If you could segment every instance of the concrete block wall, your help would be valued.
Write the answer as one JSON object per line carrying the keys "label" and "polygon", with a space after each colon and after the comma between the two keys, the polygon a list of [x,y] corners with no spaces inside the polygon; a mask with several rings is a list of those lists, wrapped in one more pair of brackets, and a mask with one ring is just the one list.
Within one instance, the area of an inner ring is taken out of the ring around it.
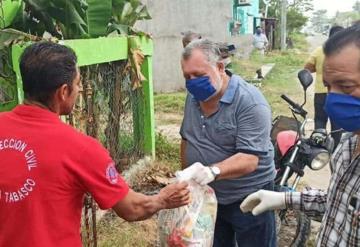
{"label": "concrete block wall", "polygon": [[182,37],[181,32],[190,30],[196,32],[201,33],[203,37],[219,42],[229,41],[241,47],[241,41],[245,37],[230,37],[228,25],[232,19],[233,9],[233,0],[144,0],[152,17],[152,20],[142,21],[137,23],[136,28],[149,33],[153,36],[154,42],[153,68],[154,88],[154,92],[171,92],[183,89],[185,88],[184,80],[181,69],[180,62],[182,47],[181,41]]}

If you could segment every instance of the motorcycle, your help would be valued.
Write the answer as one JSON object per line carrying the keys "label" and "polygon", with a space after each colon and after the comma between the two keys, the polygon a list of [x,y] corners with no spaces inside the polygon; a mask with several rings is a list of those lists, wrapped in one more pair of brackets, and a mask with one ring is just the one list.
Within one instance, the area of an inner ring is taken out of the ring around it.
{"label": "motorcycle", "polygon": [[[307,111],[303,108],[306,103],[306,90],[312,84],[313,80],[312,76],[308,70],[302,70],[297,74],[304,91],[304,101],[300,106],[285,95],[281,95],[282,99],[287,102],[294,118],[279,116],[274,119],[271,133],[271,137],[275,151],[275,165],[277,172],[275,180],[275,187],[277,191],[296,191],[299,184],[300,180],[304,175],[304,169],[308,167],[313,170],[320,170],[329,163],[331,154],[334,147],[334,140],[325,129],[315,129],[310,136],[306,136],[306,127],[310,121],[307,117]],[[295,236],[290,246],[306,246],[306,242],[309,236],[310,232],[311,219],[301,212],[294,212],[297,223],[297,228]],[[280,230],[281,224],[286,223],[287,216],[290,212],[287,210],[281,210],[277,215],[277,230]]]}

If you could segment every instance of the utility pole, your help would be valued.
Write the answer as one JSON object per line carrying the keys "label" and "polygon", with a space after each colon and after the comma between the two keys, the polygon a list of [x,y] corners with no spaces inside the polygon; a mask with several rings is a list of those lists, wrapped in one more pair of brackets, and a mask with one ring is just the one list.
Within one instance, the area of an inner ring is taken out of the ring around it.
{"label": "utility pole", "polygon": [[263,0],[264,4],[266,5],[265,14],[265,18],[267,18],[268,13],[268,9],[270,2],[270,0]]}
{"label": "utility pole", "polygon": [[287,0],[282,0],[281,5],[281,51],[285,51],[286,49],[286,28],[287,10]]}

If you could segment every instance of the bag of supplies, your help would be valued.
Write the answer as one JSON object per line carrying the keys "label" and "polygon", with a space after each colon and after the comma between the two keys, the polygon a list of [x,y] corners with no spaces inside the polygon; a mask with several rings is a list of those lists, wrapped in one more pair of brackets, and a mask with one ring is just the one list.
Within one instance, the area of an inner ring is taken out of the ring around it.
{"label": "bag of supplies", "polygon": [[[188,205],[174,209],[168,209],[160,211],[158,223],[159,236],[160,247],[211,247],[213,244],[213,239],[217,210],[217,202],[215,194],[212,188],[208,186],[202,186],[191,180],[189,182],[188,180],[191,199],[191,201]],[[179,178],[178,173],[177,175],[178,181],[184,181],[183,179]]]}

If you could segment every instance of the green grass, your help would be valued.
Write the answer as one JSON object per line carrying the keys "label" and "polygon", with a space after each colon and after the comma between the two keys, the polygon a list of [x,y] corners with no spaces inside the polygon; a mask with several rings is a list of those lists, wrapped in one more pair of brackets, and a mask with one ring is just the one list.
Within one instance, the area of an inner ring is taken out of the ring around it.
{"label": "green grass", "polygon": [[157,133],[156,136],[155,142],[156,150],[156,158],[161,161],[164,161],[173,166],[175,170],[180,168],[180,144],[178,143],[171,142],[168,138],[161,133]]}
{"label": "green grass", "polygon": [[186,96],[185,92],[175,92],[177,93],[156,94],[154,96],[155,113],[173,113],[180,114],[183,112],[184,108],[185,100]]}
{"label": "green grass", "polygon": [[252,54],[249,60],[240,60],[238,59],[234,61],[234,72],[242,76],[246,80],[251,80],[254,76],[257,69],[261,67],[262,64],[275,63],[275,66],[262,82],[261,90],[271,106],[274,117],[280,114],[291,116],[291,113],[286,103],[280,98],[281,94],[285,94],[296,102],[302,103],[303,99],[303,91],[297,77],[298,71],[302,69],[307,58],[308,54],[306,53],[295,50],[288,50],[290,51],[283,52],[275,51],[264,57],[256,54]]}
{"label": "green grass", "polygon": [[307,52],[309,47],[307,42],[306,40],[306,36],[304,34],[298,33],[294,33],[290,35],[290,36],[293,42],[294,46],[294,48],[306,53]]}
{"label": "green grass", "polygon": [[155,94],[154,99],[155,113],[156,123],[162,125],[181,125],[182,117],[184,110],[186,95],[186,91],[181,91],[179,92],[171,93]]}

